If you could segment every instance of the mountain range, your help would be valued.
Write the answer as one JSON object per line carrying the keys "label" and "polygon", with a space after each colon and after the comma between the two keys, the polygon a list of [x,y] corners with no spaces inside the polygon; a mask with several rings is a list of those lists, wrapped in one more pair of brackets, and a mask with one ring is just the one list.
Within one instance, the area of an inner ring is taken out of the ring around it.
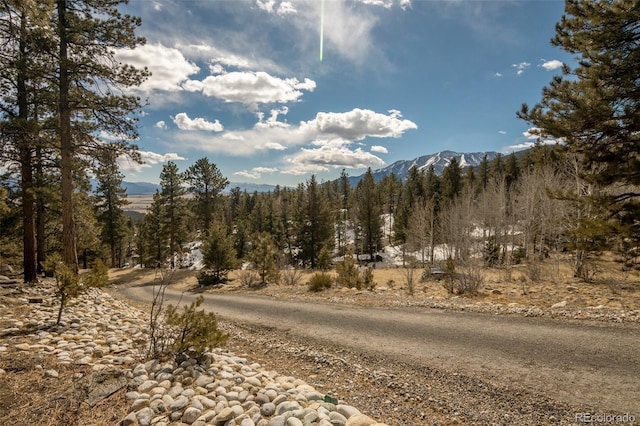
{"label": "mountain range", "polygon": [[[445,168],[454,157],[461,168],[472,167],[477,167],[481,162],[485,155],[488,161],[493,160],[499,153],[491,151],[487,152],[461,153],[446,150],[427,155],[421,156],[411,160],[399,160],[383,168],[371,171],[375,181],[378,182],[385,176],[394,173],[401,181],[405,180],[409,171],[412,167],[416,167],[420,171],[427,171],[432,164],[436,175],[440,176]],[[355,186],[362,178],[364,174],[359,176],[349,177],[351,186]]]}
{"label": "mountain range", "polygon": [[[386,175],[393,173],[401,180],[405,179],[409,170],[413,167],[417,167],[419,171],[426,171],[432,164],[437,175],[441,175],[443,170],[450,162],[454,158],[456,159],[461,168],[471,167],[475,167],[479,165],[485,155],[488,161],[493,160],[499,153],[491,151],[487,152],[461,153],[450,151],[441,151],[437,153],[421,156],[411,160],[399,160],[383,168],[377,169],[372,171],[374,178],[376,182],[380,181]],[[160,185],[147,182],[133,182],[123,181],[122,185],[126,190],[128,195],[149,195],[154,194],[156,190],[160,190]],[[233,188],[239,187],[241,191],[246,191],[250,193],[257,192],[266,192],[273,191],[276,187],[276,185],[248,183],[239,183],[231,182],[223,192],[227,193]],[[351,186],[356,186],[365,174],[357,176],[349,176]]]}

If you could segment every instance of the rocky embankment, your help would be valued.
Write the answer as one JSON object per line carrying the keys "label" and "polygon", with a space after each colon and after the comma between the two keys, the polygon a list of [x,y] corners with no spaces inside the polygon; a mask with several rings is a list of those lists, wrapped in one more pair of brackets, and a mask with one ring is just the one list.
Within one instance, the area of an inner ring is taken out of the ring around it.
{"label": "rocky embankment", "polygon": [[[205,362],[185,361],[180,364],[155,360],[142,361],[147,344],[148,315],[96,289],[91,289],[69,303],[64,312],[61,324],[53,327],[59,306],[55,300],[53,286],[45,284],[34,286],[22,286],[0,297],[0,309],[3,313],[0,331],[0,357],[9,357],[17,352],[54,357],[59,365],[82,365],[96,372],[108,373],[109,379],[96,383],[90,394],[90,404],[124,388],[130,404],[129,413],[120,420],[121,425],[141,425],[312,426],[365,426],[382,425],[352,406],[320,392],[302,380],[263,369],[261,365],[218,348],[209,353]],[[55,380],[61,373],[55,367],[41,371],[42,376]],[[0,375],[9,373],[0,369]]]}

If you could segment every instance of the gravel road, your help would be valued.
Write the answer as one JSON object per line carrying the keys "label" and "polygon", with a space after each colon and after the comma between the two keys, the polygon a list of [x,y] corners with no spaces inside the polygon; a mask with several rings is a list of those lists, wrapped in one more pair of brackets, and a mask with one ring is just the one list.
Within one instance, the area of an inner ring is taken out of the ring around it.
{"label": "gravel road", "polygon": [[[378,417],[387,418],[383,413],[396,413],[393,424],[574,424],[576,413],[613,414],[630,414],[640,420],[640,326],[636,324],[620,324],[447,311],[424,308],[381,308],[334,304],[294,302],[244,294],[205,294],[204,308],[212,311],[227,324],[237,346],[249,352],[262,351],[264,359],[282,357],[281,363],[288,363],[291,369],[328,383],[332,391],[349,393],[355,405],[368,404],[368,411]],[[120,288],[125,297],[141,301],[150,301],[153,286]],[[168,289],[166,295],[171,303],[192,301],[197,295]],[[326,375],[327,366],[337,366],[331,374],[331,381]]]}

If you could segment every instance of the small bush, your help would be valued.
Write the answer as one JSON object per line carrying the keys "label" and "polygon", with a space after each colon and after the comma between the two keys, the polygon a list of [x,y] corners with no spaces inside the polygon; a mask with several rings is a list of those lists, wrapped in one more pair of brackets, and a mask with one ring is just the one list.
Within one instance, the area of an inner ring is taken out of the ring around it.
{"label": "small bush", "polygon": [[108,268],[101,259],[96,259],[93,269],[86,273],[81,276],[83,285],[86,287],[93,287],[100,288],[105,287],[109,285],[108,272]]}
{"label": "small bush", "polygon": [[531,282],[537,282],[541,280],[542,276],[542,267],[541,262],[535,259],[531,259],[526,265],[525,271],[527,276]]}
{"label": "small bush", "polygon": [[455,282],[457,274],[455,270],[455,264],[452,259],[448,259],[445,264],[442,284],[449,294],[453,294],[455,290]]}
{"label": "small bush", "polygon": [[219,330],[217,326],[217,320],[214,313],[208,313],[203,310],[198,310],[203,301],[203,297],[199,296],[196,300],[187,306],[183,306],[182,312],[172,305],[168,305],[166,312],[166,324],[168,328],[168,337],[170,341],[169,349],[171,350],[171,355],[175,357],[176,361],[180,362],[188,358],[192,358],[202,361],[206,351],[224,344],[228,340],[228,335]]}
{"label": "small bush", "polygon": [[415,280],[416,266],[415,262],[410,262],[406,267],[402,269],[402,273],[407,292],[409,295],[413,295],[415,292]]}
{"label": "small bush", "polygon": [[446,262],[444,270],[444,275],[443,286],[449,294],[477,294],[484,281],[484,278],[480,267],[473,265],[467,265],[459,272],[455,270],[455,263],[451,259]]}
{"label": "small bush", "polygon": [[367,268],[361,272],[361,280],[367,290],[372,291],[375,289],[376,284],[374,280],[373,272],[373,268]]}
{"label": "small bush", "polygon": [[526,255],[526,251],[523,247],[519,246],[514,249],[511,254],[511,263],[514,265],[518,265],[525,259]]}
{"label": "small bush", "polygon": [[253,287],[258,280],[259,279],[258,274],[252,271],[248,270],[245,270],[241,271],[238,278],[241,284],[242,285],[246,287]]}
{"label": "small bush", "polygon": [[333,278],[328,274],[323,272],[319,272],[314,274],[310,279],[308,283],[308,290],[314,292],[319,292],[331,288],[333,282]]}
{"label": "small bush", "polygon": [[457,274],[456,286],[456,292],[459,294],[477,294],[477,293],[482,285],[484,280],[481,270],[479,267],[473,265],[465,267],[462,272]]}
{"label": "small bush", "polygon": [[53,253],[44,264],[45,271],[52,274],[55,278],[56,286],[56,295],[60,303],[59,309],[57,317],[56,325],[60,325],[63,310],[69,300],[78,296],[82,290],[78,275],[67,265],[64,262],[59,254]]}
{"label": "small bush", "polygon": [[296,286],[300,284],[302,277],[302,272],[300,269],[292,268],[290,269],[283,269],[280,274],[280,282],[285,285],[292,286]]}
{"label": "small bush", "polygon": [[490,236],[487,240],[483,249],[483,259],[486,266],[494,266],[498,264],[500,260],[500,247],[497,243],[495,236]]}
{"label": "small bush", "polygon": [[343,261],[339,262],[336,266],[336,274],[337,272],[336,284],[344,287],[360,289],[363,283],[362,278],[359,273],[352,254],[348,252]]}
{"label": "small bush", "polygon": [[211,286],[215,285],[222,284],[227,280],[222,278],[218,275],[214,273],[206,271],[201,271],[197,276],[197,281],[200,286]]}

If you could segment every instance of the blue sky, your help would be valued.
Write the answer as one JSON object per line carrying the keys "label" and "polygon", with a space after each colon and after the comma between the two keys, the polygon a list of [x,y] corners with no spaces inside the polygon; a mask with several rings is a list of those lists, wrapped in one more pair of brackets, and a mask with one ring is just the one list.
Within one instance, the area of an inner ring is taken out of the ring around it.
{"label": "blue sky", "polygon": [[532,143],[527,124],[515,117],[523,101],[534,105],[540,98],[542,89],[560,71],[561,62],[572,63],[572,56],[550,44],[556,22],[560,21],[564,5],[563,1],[453,0],[432,1],[410,0],[324,0],[296,0],[134,0],[122,10],[143,18],[137,34],[146,37],[147,44],[132,51],[117,51],[118,60],[147,68],[154,74],[135,92],[148,101],[142,112],[138,144],[146,164],[137,165],[125,160],[120,163],[126,180],[158,182],[162,165],[171,159],[183,170],[206,155],[230,181],[291,185],[306,181],[314,173],[321,182],[336,178],[344,168],[352,176],[393,163],[446,149],[461,152],[493,151],[510,152]]}

